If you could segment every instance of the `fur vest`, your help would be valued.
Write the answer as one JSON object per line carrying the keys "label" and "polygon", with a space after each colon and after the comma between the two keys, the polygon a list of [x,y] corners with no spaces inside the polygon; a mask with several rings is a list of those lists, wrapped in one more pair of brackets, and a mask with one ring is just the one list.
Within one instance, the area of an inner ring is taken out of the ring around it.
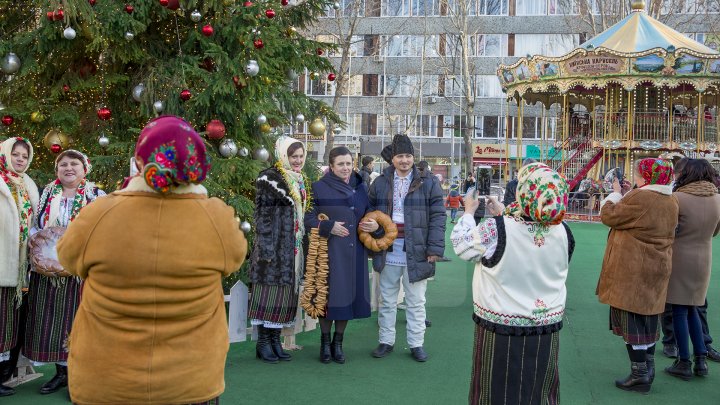
{"label": "fur vest", "polygon": [[255,216],[255,238],[251,258],[251,264],[249,270],[249,282],[254,283],[273,285],[291,286],[295,285],[294,253],[295,245],[294,203],[287,184],[278,170],[274,168],[270,168],[261,172],[256,181]]}
{"label": "fur vest", "polygon": [[[20,234],[19,215],[16,202],[14,199],[8,186],[4,181],[0,180],[0,224],[2,224],[0,232],[0,266],[0,287],[16,287],[18,282],[19,252],[19,240]],[[37,187],[31,178],[25,174],[22,174],[33,208],[33,215],[37,215],[37,208],[39,196]]]}

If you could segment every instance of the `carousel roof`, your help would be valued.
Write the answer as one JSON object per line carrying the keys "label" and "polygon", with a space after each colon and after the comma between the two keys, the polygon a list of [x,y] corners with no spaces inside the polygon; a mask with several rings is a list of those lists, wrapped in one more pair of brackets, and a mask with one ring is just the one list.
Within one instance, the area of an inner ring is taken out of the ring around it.
{"label": "carousel roof", "polygon": [[631,14],[604,32],[582,44],[580,48],[591,49],[603,48],[625,54],[637,53],[654,49],[677,50],[685,49],[704,54],[719,54],[716,51],[667,26],[649,15],[645,12],[644,5],[639,2],[633,4],[634,9]]}

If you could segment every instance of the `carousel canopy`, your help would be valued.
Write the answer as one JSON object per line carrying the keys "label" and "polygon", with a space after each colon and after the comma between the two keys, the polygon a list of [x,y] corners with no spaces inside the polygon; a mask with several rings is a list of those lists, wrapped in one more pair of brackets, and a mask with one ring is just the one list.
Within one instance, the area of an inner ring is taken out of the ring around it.
{"label": "carousel canopy", "polygon": [[553,103],[553,97],[563,93],[573,97],[596,92],[611,85],[619,86],[627,92],[649,84],[654,87],[670,89],[678,93],[697,94],[718,94],[720,90],[720,53],[682,34],[646,14],[643,1],[634,1],[632,13],[612,27],[567,54],[558,57],[538,55],[521,58],[513,65],[500,65],[496,73],[508,98],[522,98],[529,103],[541,102],[547,106]]}
{"label": "carousel canopy", "polygon": [[634,12],[607,30],[581,45],[580,48],[591,49],[603,48],[620,53],[630,54],[642,52],[654,49],[661,49],[690,50],[697,53],[710,54],[719,54],[712,49],[665,25],[647,14],[639,4]]}

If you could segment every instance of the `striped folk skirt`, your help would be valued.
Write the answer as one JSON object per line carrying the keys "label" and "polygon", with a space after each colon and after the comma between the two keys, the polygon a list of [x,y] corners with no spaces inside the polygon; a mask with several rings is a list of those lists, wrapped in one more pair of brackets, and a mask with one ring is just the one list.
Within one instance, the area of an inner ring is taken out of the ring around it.
{"label": "striped folk skirt", "polygon": [[480,325],[476,325],[474,347],[472,376],[469,397],[469,404],[493,405],[497,404],[540,405],[553,405],[559,403],[559,376],[558,369],[559,331],[542,335],[520,336],[501,335],[488,330]]}
{"label": "striped folk skirt", "polygon": [[289,286],[269,285],[256,283],[252,285],[250,293],[251,294],[248,315],[248,319],[268,322],[280,324],[286,324],[292,322],[295,318],[297,310],[299,297],[293,286]]}
{"label": "striped folk skirt", "polygon": [[610,328],[614,334],[622,337],[626,343],[633,345],[638,345],[651,344],[657,342],[660,336],[660,314],[656,315],[643,315],[630,312],[612,307],[610,307]]}
{"label": "striped folk skirt", "polygon": [[19,331],[20,309],[17,305],[16,296],[16,287],[0,287],[0,354],[9,351],[17,345],[18,333]]}
{"label": "striped folk skirt", "polygon": [[23,354],[31,360],[39,362],[56,362],[67,361],[68,355],[66,344],[74,318],[80,303],[82,285],[82,281],[75,277],[66,277],[62,280],[54,279],[32,272],[31,275],[28,302],[28,311],[25,340]]}

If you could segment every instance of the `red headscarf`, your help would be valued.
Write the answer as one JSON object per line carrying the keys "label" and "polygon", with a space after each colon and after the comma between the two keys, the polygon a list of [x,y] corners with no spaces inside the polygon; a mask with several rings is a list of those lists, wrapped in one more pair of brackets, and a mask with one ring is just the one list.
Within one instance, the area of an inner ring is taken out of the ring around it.
{"label": "red headscarf", "polygon": [[673,179],[673,167],[671,162],[669,161],[657,158],[647,158],[641,160],[638,165],[638,171],[645,181],[647,185],[655,184],[660,185],[667,185],[671,183]]}
{"label": "red headscarf", "polygon": [[136,145],[135,158],[143,170],[141,174],[148,185],[157,191],[163,193],[168,192],[171,187],[190,184],[199,184],[203,182],[210,168],[209,161],[204,143],[202,139],[189,123],[176,116],[161,116],[150,121],[141,132]]}

